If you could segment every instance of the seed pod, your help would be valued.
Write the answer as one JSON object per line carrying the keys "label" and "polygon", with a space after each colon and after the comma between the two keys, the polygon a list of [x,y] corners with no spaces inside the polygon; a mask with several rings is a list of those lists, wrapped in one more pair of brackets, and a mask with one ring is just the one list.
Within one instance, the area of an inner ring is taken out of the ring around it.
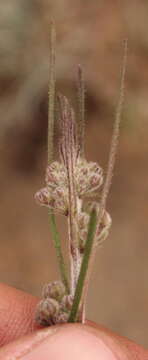
{"label": "seed pod", "polygon": [[52,282],[48,284],[46,284],[43,288],[43,293],[42,291],[43,298],[52,298],[58,301],[58,302],[61,301],[61,300],[66,293],[66,290],[64,284],[60,281],[55,281],[53,282]]}
{"label": "seed pod", "polygon": [[54,323],[54,317],[57,316],[60,308],[59,303],[55,300],[50,298],[46,298],[46,299],[41,300],[39,304],[37,305],[35,317],[36,321],[41,325],[47,326],[49,325],[53,325]]}

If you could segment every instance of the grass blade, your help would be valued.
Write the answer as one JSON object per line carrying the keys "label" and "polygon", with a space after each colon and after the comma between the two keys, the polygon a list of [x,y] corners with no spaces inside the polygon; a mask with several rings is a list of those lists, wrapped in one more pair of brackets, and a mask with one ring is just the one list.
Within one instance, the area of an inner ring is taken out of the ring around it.
{"label": "grass blade", "polygon": [[84,287],[85,277],[86,279],[87,270],[89,265],[89,261],[93,244],[94,237],[95,233],[97,220],[96,212],[94,209],[91,214],[88,229],[88,233],[85,248],[84,254],[81,267],[79,276],[75,293],[74,298],[72,309],[70,315],[68,322],[76,322],[77,320],[78,313],[80,304],[81,304],[81,300]]}

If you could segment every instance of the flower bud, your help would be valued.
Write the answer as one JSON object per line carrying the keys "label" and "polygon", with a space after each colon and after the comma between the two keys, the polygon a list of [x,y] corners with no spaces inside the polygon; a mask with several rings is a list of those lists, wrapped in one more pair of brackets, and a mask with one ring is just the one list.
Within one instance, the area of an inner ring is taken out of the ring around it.
{"label": "flower bud", "polygon": [[45,179],[46,184],[51,187],[56,187],[58,185],[63,185],[66,181],[66,173],[63,164],[57,161],[56,161],[51,164],[52,165],[47,166],[46,172]]}
{"label": "flower bud", "polygon": [[58,303],[62,299],[66,292],[66,290],[64,284],[60,281],[56,281],[52,282],[48,284],[46,284],[43,288],[43,298],[52,298],[58,301]]}
{"label": "flower bud", "polygon": [[47,188],[42,188],[42,189],[38,191],[35,195],[35,199],[40,205],[44,205],[48,206],[51,205],[52,207],[53,200],[51,198],[49,194],[49,192]]}
{"label": "flower bud", "polygon": [[90,218],[88,214],[85,212],[80,212],[78,216],[78,224],[79,240],[79,248],[81,255],[84,251],[86,240],[87,235],[88,231],[89,218]]}
{"label": "flower bud", "polygon": [[100,226],[99,233],[97,235],[97,239],[100,246],[102,243],[107,237],[109,233],[109,232],[112,222],[111,218],[108,212],[104,211],[104,213]]}
{"label": "flower bud", "polygon": [[[90,215],[93,209],[97,209],[96,210],[99,215],[100,204],[94,201],[90,201],[92,202],[87,202],[83,208],[83,211],[79,213],[78,220],[79,241],[79,249],[81,254],[85,253],[84,252],[86,242],[88,231],[88,227],[89,223]],[[109,215],[105,210],[99,227],[99,231],[97,235],[97,244],[102,244],[102,243],[106,238],[108,235],[111,224],[112,223],[110,215]]]}
{"label": "flower bud", "polygon": [[55,211],[59,212],[64,215],[67,216],[68,212],[68,192],[66,188],[64,187],[66,186],[60,187],[56,186],[58,187],[54,190],[52,197],[53,196],[55,201],[54,203],[54,207]]}
{"label": "flower bud", "polygon": [[57,316],[58,313],[60,308],[59,304],[55,299],[47,298],[42,300],[41,300],[39,304],[37,305],[35,317],[36,321],[41,325],[47,326],[50,325],[54,324],[54,316]]}
{"label": "flower bud", "polygon": [[79,196],[87,196],[98,189],[101,185],[103,181],[103,173],[101,168],[97,163],[93,162],[88,162],[85,160],[79,159],[78,163],[77,161],[76,176],[76,180]]}

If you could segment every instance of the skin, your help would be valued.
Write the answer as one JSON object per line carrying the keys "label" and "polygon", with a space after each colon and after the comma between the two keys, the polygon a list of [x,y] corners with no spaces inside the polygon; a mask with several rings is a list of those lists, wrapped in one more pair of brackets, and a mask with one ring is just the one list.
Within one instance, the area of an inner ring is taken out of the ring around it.
{"label": "skin", "polygon": [[96,360],[100,359],[103,360],[148,360],[148,350],[147,350],[125,338],[119,336],[104,328],[93,323],[88,322],[86,325],[76,324],[68,324],[59,326],[55,326],[44,329],[39,328],[34,321],[34,317],[35,307],[39,299],[36,298],[19,290],[15,289],[1,283],[0,288],[0,342],[1,346],[0,351],[0,359],[7,360],[23,359],[34,360],[42,359],[55,360],[77,360],[75,359]]}

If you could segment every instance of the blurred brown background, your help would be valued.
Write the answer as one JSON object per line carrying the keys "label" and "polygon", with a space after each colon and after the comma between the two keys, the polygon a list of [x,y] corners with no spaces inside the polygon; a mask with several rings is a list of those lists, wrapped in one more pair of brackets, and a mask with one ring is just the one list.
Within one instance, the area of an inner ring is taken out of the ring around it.
{"label": "blurred brown background", "polygon": [[[37,206],[33,198],[35,192],[43,186],[46,161],[47,115],[47,99],[49,60],[49,22],[51,17],[55,18],[57,33],[57,80],[59,88],[73,100],[75,95],[76,65],[80,62],[84,67],[87,90],[87,107],[86,148],[87,158],[98,162],[102,167],[106,166],[116,103],[119,92],[119,77],[123,51],[122,40],[128,35],[129,41],[128,66],[126,84],[126,93],[119,152],[111,191],[108,202],[108,208],[113,220],[111,234],[102,249],[98,252],[88,300],[88,317],[99,322],[128,337],[148,347],[148,243],[147,239],[148,227],[147,221],[148,207],[148,50],[148,0],[121,1],[53,0],[5,0],[0,3],[0,194],[1,198],[0,205],[0,267],[1,281],[30,292],[35,295],[40,295],[43,283],[59,278],[57,265],[50,236],[46,209]],[[65,226],[59,217],[59,225],[65,239]]]}

